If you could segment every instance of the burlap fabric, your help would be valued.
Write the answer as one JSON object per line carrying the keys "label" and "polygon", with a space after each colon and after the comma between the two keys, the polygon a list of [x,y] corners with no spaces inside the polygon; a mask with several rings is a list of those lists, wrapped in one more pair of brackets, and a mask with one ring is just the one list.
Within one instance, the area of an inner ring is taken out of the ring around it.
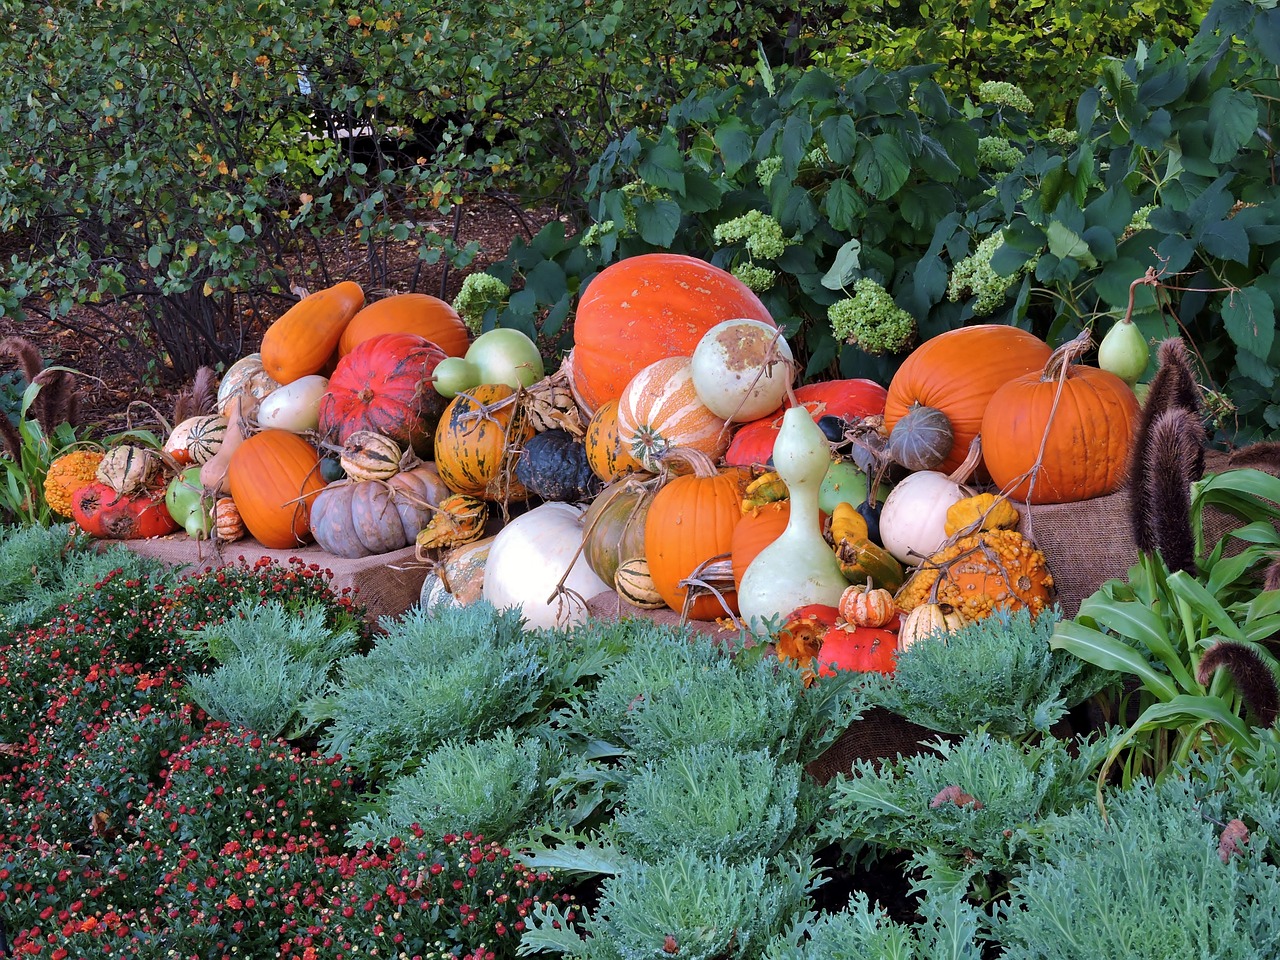
{"label": "burlap fabric", "polygon": [[332,573],[331,586],[336,590],[351,588],[373,622],[384,616],[398,616],[416,604],[429,566],[415,559],[415,548],[411,546],[394,552],[357,559],[340,558],[312,545],[281,550],[264,547],[252,538],[216,546],[208,541],[195,541],[183,534],[150,539],[126,541],[124,545],[138,554],[156,558],[178,568],[183,572],[196,572],[209,568],[238,563],[241,558],[251,564],[264,556],[284,565],[296,557],[309,564],[315,563]]}
{"label": "burlap fabric", "polygon": [[[1132,537],[1129,491],[1122,488],[1113,494],[1084,501],[1063,504],[1031,506],[1014,502],[1021,516],[1019,531],[1032,539],[1045,555],[1048,567],[1054,578],[1058,602],[1065,618],[1074,617],[1083,601],[1109,579],[1123,579],[1137,559],[1137,549]],[[1236,517],[1210,507],[1204,514],[1206,547],[1211,548],[1240,525]],[[1206,453],[1206,473],[1219,472],[1228,468],[1227,455],[1217,451]],[[1225,552],[1229,555],[1241,549],[1243,544],[1228,543]]]}

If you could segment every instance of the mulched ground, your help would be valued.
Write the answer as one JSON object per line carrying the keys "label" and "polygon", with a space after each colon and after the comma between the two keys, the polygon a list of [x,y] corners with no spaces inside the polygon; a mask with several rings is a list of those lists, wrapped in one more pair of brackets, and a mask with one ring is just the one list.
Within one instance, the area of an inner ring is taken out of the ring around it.
{"label": "mulched ground", "polygon": [[[0,315],[0,341],[14,334],[30,341],[40,350],[46,366],[61,365],[81,372],[79,425],[92,426],[99,437],[131,427],[156,427],[156,412],[170,419],[174,395],[188,384],[171,377],[147,375],[146,357],[124,356],[104,349],[65,325],[36,318],[18,322]],[[416,243],[410,242],[389,246],[385,255],[386,287],[375,288],[366,281],[370,274],[367,249],[339,237],[324,245],[323,257],[333,280],[353,279],[364,284],[370,300],[394,292],[421,292],[453,300],[466,274],[504,258],[514,236],[530,236],[556,215],[550,210],[522,210],[499,199],[477,198],[462,204],[457,224],[459,246],[476,239],[481,251],[467,271],[446,270],[444,264],[426,265],[418,259]],[[281,298],[273,315],[260,316],[245,354],[254,350],[263,330],[289,303]],[[103,313],[120,323],[128,323],[129,304],[106,304]],[[455,227],[452,215],[427,227],[447,235]],[[0,356],[0,374],[17,366],[8,356]],[[4,259],[19,251],[11,236],[5,244]],[[70,321],[89,320],[87,312],[83,318],[73,315]],[[298,282],[308,287],[308,277],[301,275]]]}

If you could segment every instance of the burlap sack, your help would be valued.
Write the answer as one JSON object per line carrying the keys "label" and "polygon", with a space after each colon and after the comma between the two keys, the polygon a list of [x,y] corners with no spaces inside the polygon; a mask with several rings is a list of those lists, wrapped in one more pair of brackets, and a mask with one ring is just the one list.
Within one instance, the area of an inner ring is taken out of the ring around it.
{"label": "burlap sack", "polygon": [[250,564],[265,556],[283,565],[296,557],[309,564],[315,563],[332,573],[331,587],[338,591],[351,587],[358,602],[364,605],[369,620],[373,622],[384,616],[398,616],[417,603],[429,565],[415,559],[415,547],[359,559],[343,559],[312,545],[281,550],[264,547],[252,538],[214,546],[210,541],[194,541],[183,533],[150,539],[125,541],[124,545],[138,554],[155,558],[179,568],[183,572],[197,572],[208,568],[237,563],[241,557]]}
{"label": "burlap sack", "polygon": [[[1123,579],[1137,560],[1137,549],[1132,536],[1129,490],[1123,488],[1113,494],[1074,503],[1032,506],[1014,502],[1021,516],[1019,531],[1033,540],[1045,555],[1048,567],[1054,578],[1057,596],[1064,618],[1074,617],[1083,601],[1109,579]],[[1211,507],[1204,514],[1206,546],[1210,549],[1240,525],[1238,518]],[[1228,469],[1228,455],[1211,450],[1206,456],[1206,474]],[[1238,542],[1229,542],[1223,551],[1229,556],[1244,546]]]}

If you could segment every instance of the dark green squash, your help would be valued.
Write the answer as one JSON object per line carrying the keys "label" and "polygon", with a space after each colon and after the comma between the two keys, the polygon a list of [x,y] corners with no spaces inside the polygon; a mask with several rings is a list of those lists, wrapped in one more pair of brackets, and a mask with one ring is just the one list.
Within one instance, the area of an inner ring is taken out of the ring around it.
{"label": "dark green squash", "polygon": [[891,430],[888,442],[888,454],[891,459],[912,471],[932,470],[940,466],[946,459],[954,442],[954,434],[950,420],[946,414],[940,410],[915,403]]}
{"label": "dark green squash", "polygon": [[564,429],[557,428],[537,433],[525,442],[516,464],[516,477],[528,491],[546,501],[576,502],[590,499],[601,490],[603,483],[592,471],[584,445]]}

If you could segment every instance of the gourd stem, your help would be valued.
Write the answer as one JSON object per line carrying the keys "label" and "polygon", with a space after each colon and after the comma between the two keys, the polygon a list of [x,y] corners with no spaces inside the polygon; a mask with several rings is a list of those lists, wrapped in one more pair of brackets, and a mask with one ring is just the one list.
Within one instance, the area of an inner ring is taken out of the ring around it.
{"label": "gourd stem", "polygon": [[661,460],[664,465],[670,461],[682,462],[691,467],[695,476],[702,478],[713,477],[717,475],[718,471],[712,458],[696,448],[676,446],[668,449],[662,453]]}
{"label": "gourd stem", "polygon": [[965,458],[962,462],[947,478],[953,482],[962,485],[968,481],[976,469],[981,459],[982,454],[981,443],[981,435],[977,434],[972,440]]}
{"label": "gourd stem", "polygon": [[1070,367],[1093,346],[1090,331],[1086,329],[1071,340],[1058,347],[1051,355],[1044,368],[1041,378],[1041,382],[1059,379],[1066,376],[1070,376]]}

